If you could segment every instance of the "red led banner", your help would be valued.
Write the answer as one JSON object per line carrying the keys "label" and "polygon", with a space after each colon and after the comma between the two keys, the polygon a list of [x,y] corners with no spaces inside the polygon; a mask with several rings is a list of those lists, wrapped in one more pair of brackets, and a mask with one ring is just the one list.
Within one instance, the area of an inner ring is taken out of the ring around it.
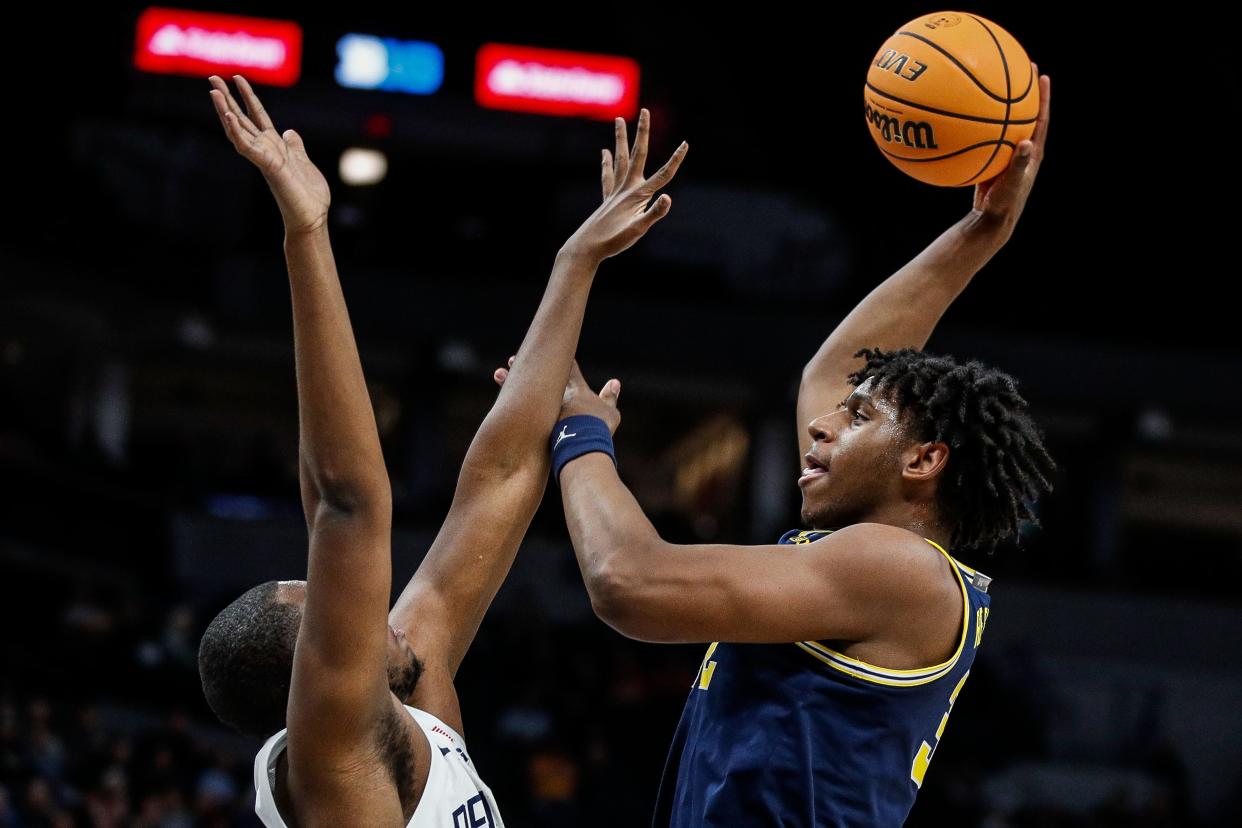
{"label": "red led banner", "polygon": [[302,48],[302,29],[294,22],[160,8],[148,8],[138,18],[135,42],[135,67],[148,72],[197,76],[241,74],[251,81],[276,86],[291,86],[299,79]]}
{"label": "red led banner", "polygon": [[636,113],[638,102],[639,67],[636,61],[622,57],[486,43],[479,51],[476,62],[475,96],[477,102],[484,107],[563,116],[573,116],[609,120],[618,116],[630,118]]}

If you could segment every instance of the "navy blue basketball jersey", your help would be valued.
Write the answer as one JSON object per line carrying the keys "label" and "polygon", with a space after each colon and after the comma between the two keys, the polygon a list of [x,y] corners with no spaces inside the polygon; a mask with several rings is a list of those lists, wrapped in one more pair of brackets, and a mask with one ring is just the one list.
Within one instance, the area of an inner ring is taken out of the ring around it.
{"label": "navy blue basketball jersey", "polygon": [[[658,828],[702,828],[706,826],[782,826],[804,828],[823,826],[900,826],[906,819],[967,677],[986,623],[991,598],[985,592],[991,579],[953,560],[942,547],[927,541],[951,562],[962,592],[962,630],[956,651],[947,662],[918,670],[896,670],[869,665],[815,641],[780,644],[715,643],[709,646],[676,731],[661,785],[653,824]],[[829,534],[821,531],[792,531],[781,538],[781,544],[808,544]]]}

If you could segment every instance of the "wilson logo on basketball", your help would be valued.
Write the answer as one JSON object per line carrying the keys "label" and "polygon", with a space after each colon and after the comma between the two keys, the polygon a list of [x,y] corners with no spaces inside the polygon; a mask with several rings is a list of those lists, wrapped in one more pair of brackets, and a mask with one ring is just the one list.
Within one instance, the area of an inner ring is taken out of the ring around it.
{"label": "wilson logo on basketball", "polygon": [[923,121],[902,120],[872,108],[869,104],[865,104],[865,119],[873,125],[885,142],[902,144],[919,149],[937,149],[932,125]]}
{"label": "wilson logo on basketball", "polygon": [[926,63],[911,59],[909,55],[902,54],[893,49],[887,49],[877,58],[874,65],[883,70],[890,71],[902,78],[912,81],[916,80],[928,67]]}
{"label": "wilson logo on basketball", "polygon": [[957,14],[949,13],[946,14],[924,18],[922,25],[926,28],[934,30],[941,28],[946,28],[958,25],[961,21],[961,17]]}

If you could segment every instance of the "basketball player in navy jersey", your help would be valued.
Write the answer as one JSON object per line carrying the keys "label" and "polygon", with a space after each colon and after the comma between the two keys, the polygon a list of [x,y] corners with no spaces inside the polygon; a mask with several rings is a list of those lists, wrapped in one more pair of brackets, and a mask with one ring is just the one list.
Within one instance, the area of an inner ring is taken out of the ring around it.
{"label": "basketball player in navy jersey", "polygon": [[797,406],[804,530],[789,533],[773,546],[679,545],[662,540],[618,475],[610,437],[621,419],[616,407],[620,384],[611,379],[596,396],[574,369],[552,451],[573,546],[596,613],[623,635],[652,642],[710,642],[674,739],[657,803],[655,826],[899,826],[907,817],[967,678],[989,614],[988,578],[952,557],[960,550],[989,547],[1013,537],[1038,496],[1048,490],[1054,467],[1012,378],[992,368],[920,352],[942,314],[1015,229],[1042,160],[1049,121],[1050,81],[1042,76],[1040,113],[1031,139],[1020,143],[1006,172],[975,189],[972,211],[864,299],[836,328],[804,370]]}
{"label": "basketball player in navy jersey", "polygon": [[671,209],[668,195],[650,200],[671,180],[687,150],[684,143],[652,178],[644,178],[650,115],[643,109],[632,150],[621,118],[616,122],[616,163],[605,151],[601,176],[608,184],[605,200],[558,252],[552,275],[505,385],[467,452],[450,511],[425,559],[390,612],[391,494],[372,409],[327,235],[328,187],[294,130],[279,133],[245,79],[234,76],[245,110],[237,104],[224,81],[213,75],[211,97],[229,140],[264,176],[282,213],[292,299],[300,430],[301,490],[309,532],[308,580],[265,583],[251,590],[221,612],[205,632],[198,660],[205,694],[217,716],[240,731],[268,739],[255,761],[256,811],[267,826],[413,826],[417,828],[493,828],[503,821],[465,748],[454,675],[511,563],[545,488],[548,475],[546,438],[560,408],[592,281],[601,261],[628,248]]}

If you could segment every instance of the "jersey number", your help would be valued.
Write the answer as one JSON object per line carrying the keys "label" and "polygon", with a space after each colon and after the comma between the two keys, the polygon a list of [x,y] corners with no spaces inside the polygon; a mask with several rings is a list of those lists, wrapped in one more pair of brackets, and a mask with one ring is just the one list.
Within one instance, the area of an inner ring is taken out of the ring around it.
{"label": "jersey number", "polygon": [[968,670],[959,681],[949,698],[949,709],[943,715],[935,734],[936,746],[931,746],[924,740],[913,761],[911,772],[911,778],[920,789],[935,750],[938,745],[946,726],[954,704],[969,674]]}
{"label": "jersey number", "polygon": [[483,793],[479,793],[461,805],[451,814],[453,821],[453,828],[493,828],[495,822],[486,798]]}

